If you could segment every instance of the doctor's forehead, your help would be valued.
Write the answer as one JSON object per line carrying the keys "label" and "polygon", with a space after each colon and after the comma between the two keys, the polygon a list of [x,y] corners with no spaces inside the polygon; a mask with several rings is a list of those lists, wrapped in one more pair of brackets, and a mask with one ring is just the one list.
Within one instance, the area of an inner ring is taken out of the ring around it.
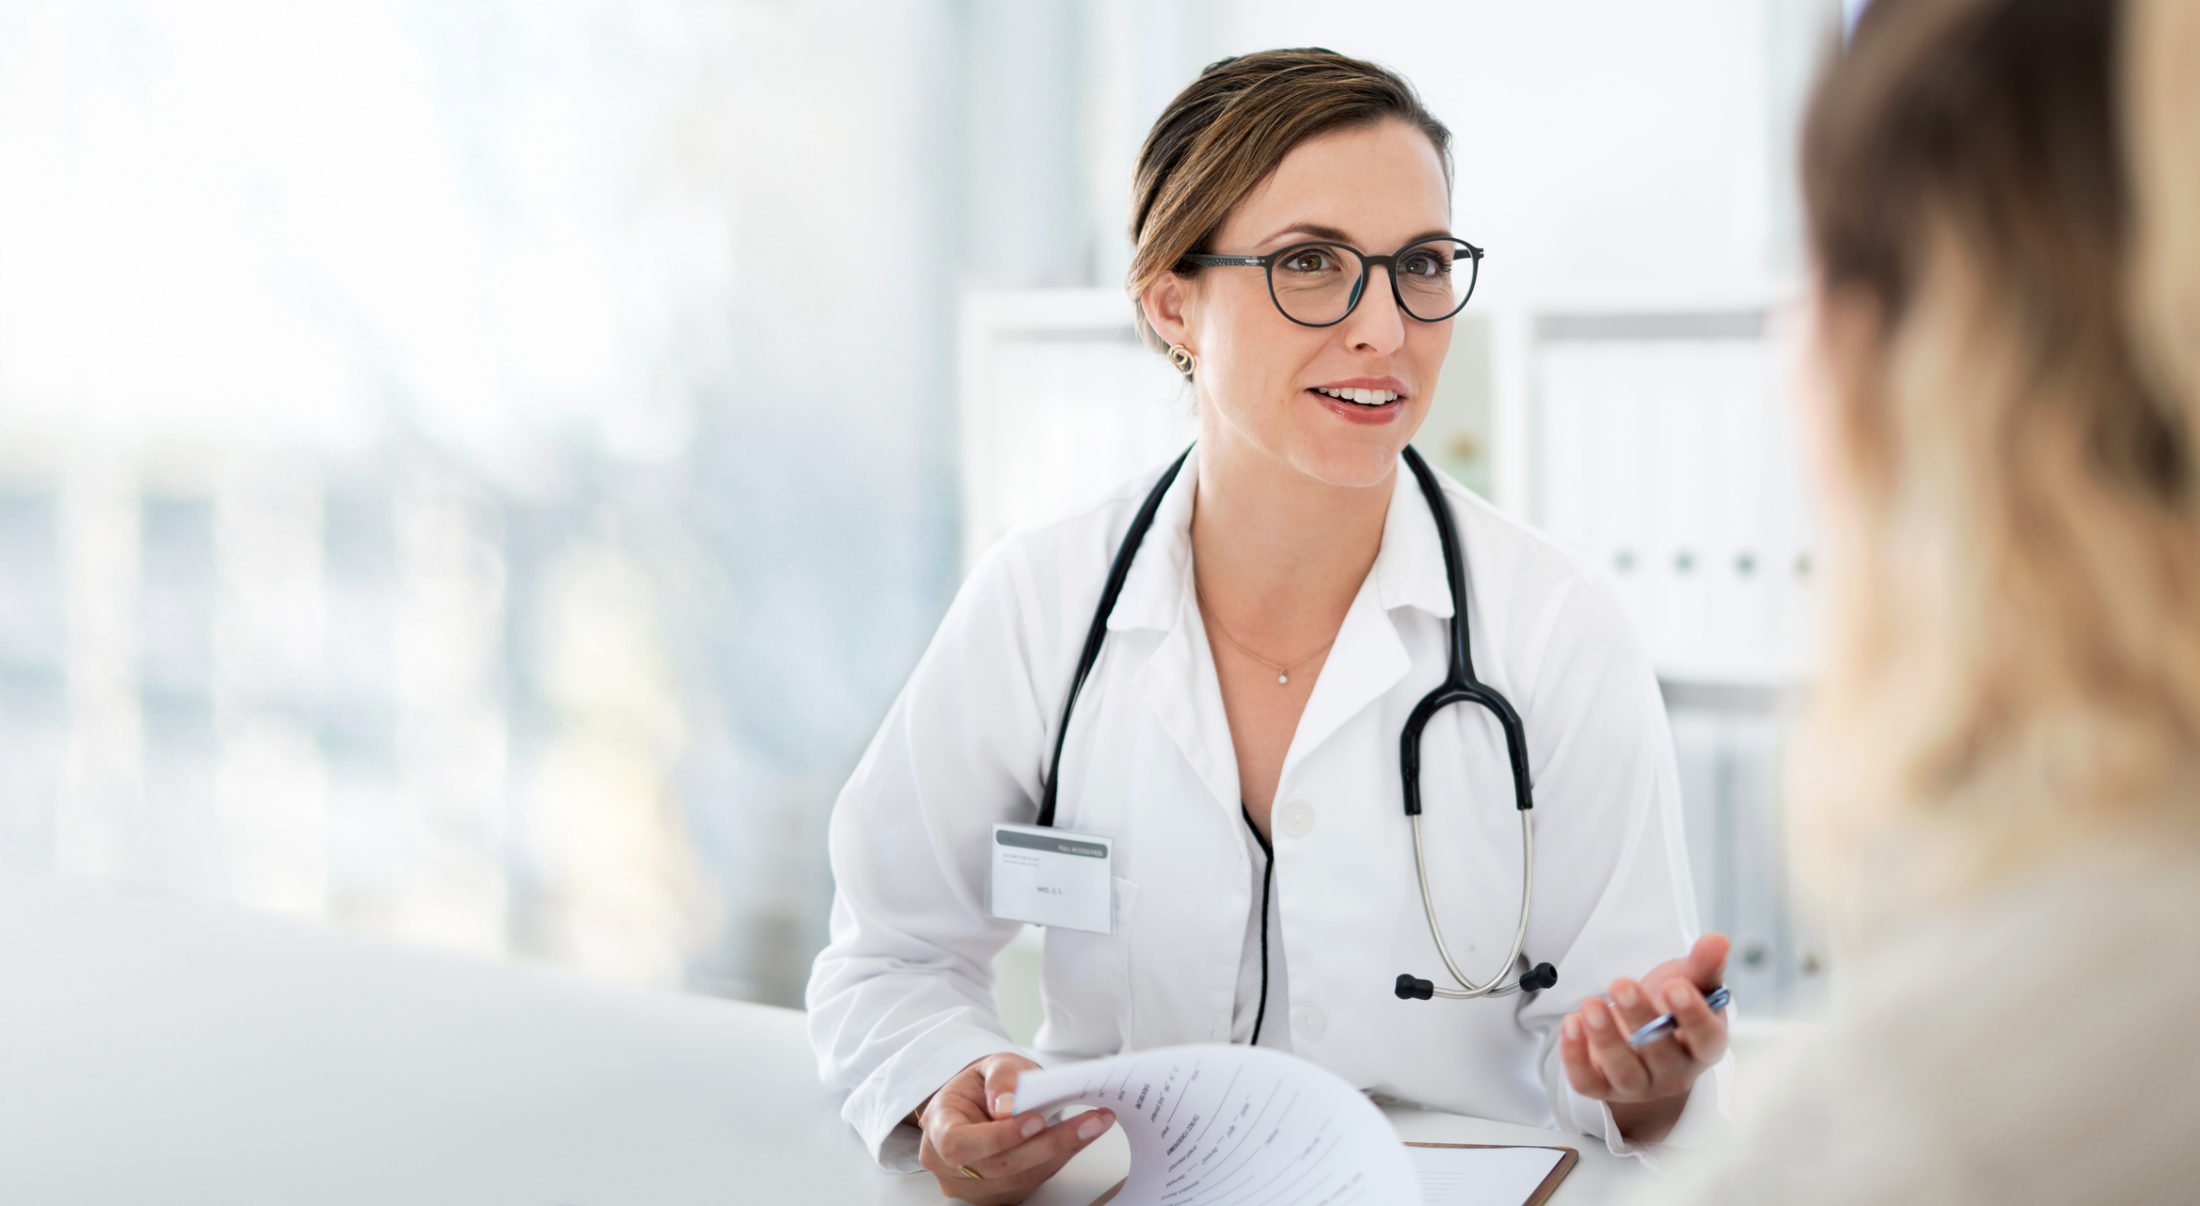
{"label": "doctor's forehead", "polygon": [[1402,121],[1386,120],[1374,124],[1331,131],[1296,145],[1272,173],[1241,200],[1218,230],[1217,247],[1223,251],[1265,250],[1304,239],[1334,239],[1374,252],[1386,251],[1416,238],[1449,233],[1449,198],[1439,153],[1424,133]]}

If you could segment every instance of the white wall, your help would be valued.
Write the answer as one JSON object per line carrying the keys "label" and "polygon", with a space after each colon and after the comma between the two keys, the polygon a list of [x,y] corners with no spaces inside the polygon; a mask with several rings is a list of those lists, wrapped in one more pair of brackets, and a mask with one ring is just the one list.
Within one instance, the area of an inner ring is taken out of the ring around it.
{"label": "white wall", "polygon": [[1214,58],[1279,46],[1319,45],[1383,62],[1405,74],[1455,135],[1457,228],[1493,249],[1484,280],[1493,293],[1547,299],[1581,295],[1738,291],[1793,272],[1792,120],[1816,44],[1833,20],[1832,0],[1615,0],[1554,4],[1477,0],[1459,3],[1338,5],[1327,0],[1217,0],[1180,5],[1147,2],[1102,6],[1090,52],[1095,58],[1093,173],[1099,248],[1097,283],[1118,282],[1128,257],[1121,235],[1129,175],[1139,138],[1172,95]]}

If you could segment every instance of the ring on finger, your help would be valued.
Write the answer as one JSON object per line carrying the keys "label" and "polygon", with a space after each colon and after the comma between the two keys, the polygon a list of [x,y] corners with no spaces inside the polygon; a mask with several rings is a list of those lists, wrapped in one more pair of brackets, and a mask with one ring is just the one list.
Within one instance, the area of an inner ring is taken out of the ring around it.
{"label": "ring on finger", "polygon": [[969,1167],[968,1165],[958,1165],[957,1170],[966,1179],[980,1180],[984,1179],[982,1175]]}

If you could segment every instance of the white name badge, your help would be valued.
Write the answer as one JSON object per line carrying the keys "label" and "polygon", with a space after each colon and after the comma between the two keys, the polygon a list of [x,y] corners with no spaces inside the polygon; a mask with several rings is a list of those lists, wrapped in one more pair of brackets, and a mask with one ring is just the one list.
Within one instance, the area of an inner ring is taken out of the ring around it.
{"label": "white name badge", "polygon": [[1069,833],[1052,828],[995,823],[992,832],[988,909],[996,918],[1103,934],[1113,934],[1112,838]]}

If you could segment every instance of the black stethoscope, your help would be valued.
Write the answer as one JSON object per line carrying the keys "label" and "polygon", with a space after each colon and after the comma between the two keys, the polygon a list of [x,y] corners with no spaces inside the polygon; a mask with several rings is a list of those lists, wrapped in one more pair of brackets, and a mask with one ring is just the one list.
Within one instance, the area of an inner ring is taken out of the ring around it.
{"label": "black stethoscope", "polygon": [[[1524,726],[1506,697],[1475,679],[1469,649],[1464,567],[1452,513],[1433,474],[1417,451],[1409,446],[1402,453],[1437,523],[1452,607],[1448,628],[1449,653],[1446,679],[1413,708],[1400,736],[1404,810],[1411,824],[1417,878],[1429,928],[1437,950],[1456,987],[1442,988],[1409,974],[1398,975],[1394,990],[1399,999],[1466,999],[1538,991],[1556,984],[1556,968],[1544,962],[1509,980],[1521,963],[1533,886],[1532,798]],[[1467,702],[1487,709],[1498,721],[1504,736],[1522,833],[1523,875],[1519,920],[1509,954],[1497,972],[1481,984],[1468,979],[1452,957],[1443,938],[1432,897],[1422,843],[1419,756],[1422,733],[1431,718],[1444,707]],[[1098,657],[1109,618],[1136,554],[1166,493],[1192,451],[1188,449],[1174,461],[1145,498],[1113,560],[1064,707],[1042,795],[1038,826],[1053,825],[1062,753],[1076,699]],[[1266,899],[1263,903],[1261,1015],[1266,1004]],[[1260,1024],[1256,1019],[1253,1041],[1257,1042]]]}

